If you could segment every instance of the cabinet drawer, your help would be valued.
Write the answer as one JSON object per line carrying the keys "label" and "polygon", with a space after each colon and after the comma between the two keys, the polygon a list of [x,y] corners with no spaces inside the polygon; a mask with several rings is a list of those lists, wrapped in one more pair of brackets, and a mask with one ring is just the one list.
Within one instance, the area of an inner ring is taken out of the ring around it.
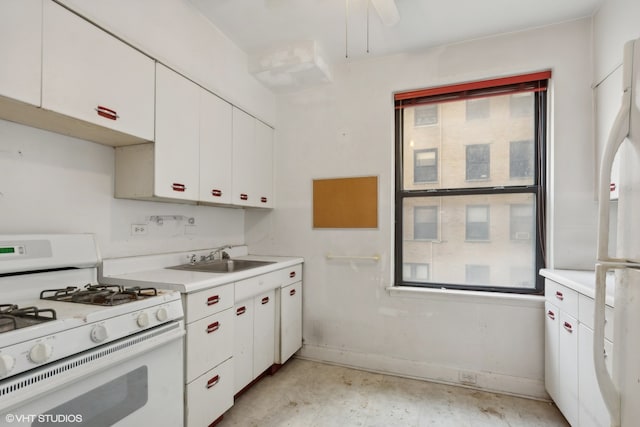
{"label": "cabinet drawer", "polygon": [[294,283],[298,282],[302,280],[302,264],[298,264],[278,271],[281,277],[281,287],[287,286]]}
{"label": "cabinet drawer", "polygon": [[[581,294],[579,296],[579,321],[584,324],[592,330],[594,329],[594,309],[595,301],[591,298]],[[613,308],[609,306],[605,306],[605,338],[613,342],[614,320],[614,313]]]}
{"label": "cabinet drawer", "polygon": [[209,425],[218,418],[228,409],[233,405],[233,359],[230,359],[206,373],[187,385],[185,390],[186,396],[185,415],[187,427],[200,427]]}
{"label": "cabinet drawer", "polygon": [[224,311],[186,325],[186,382],[190,382],[208,370],[232,356],[233,348],[233,324],[234,318],[232,309],[228,309]]}
{"label": "cabinet drawer", "polygon": [[235,283],[235,301],[241,301],[245,299],[250,298],[281,286],[281,283],[283,274],[279,270],[277,271],[257,276],[242,280]]}
{"label": "cabinet drawer", "polygon": [[187,324],[224,310],[233,306],[234,300],[234,284],[228,284],[189,294],[183,295],[186,303],[185,316],[185,321]]}
{"label": "cabinet drawer", "polygon": [[578,292],[568,288],[551,280],[547,279],[545,281],[545,298],[561,310],[575,318],[578,318]]}

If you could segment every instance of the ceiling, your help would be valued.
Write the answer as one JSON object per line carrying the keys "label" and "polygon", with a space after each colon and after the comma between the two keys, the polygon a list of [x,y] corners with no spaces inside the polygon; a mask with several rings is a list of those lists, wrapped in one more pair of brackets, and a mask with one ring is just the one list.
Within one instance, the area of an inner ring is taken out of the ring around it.
{"label": "ceiling", "polygon": [[385,26],[373,7],[368,8],[368,0],[189,0],[228,37],[250,56],[262,50],[284,48],[300,41],[315,41],[325,61],[330,65],[361,58],[418,50],[440,45],[568,21],[592,15],[605,0],[439,0],[395,0],[401,21],[392,26]]}

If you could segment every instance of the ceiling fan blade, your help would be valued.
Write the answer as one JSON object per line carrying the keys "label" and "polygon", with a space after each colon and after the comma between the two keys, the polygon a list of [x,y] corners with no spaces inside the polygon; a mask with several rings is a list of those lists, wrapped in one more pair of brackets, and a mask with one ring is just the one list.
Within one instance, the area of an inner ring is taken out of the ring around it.
{"label": "ceiling fan blade", "polygon": [[392,26],[398,23],[400,19],[399,13],[396,5],[394,0],[370,0],[376,11],[380,17],[384,25],[388,26]]}

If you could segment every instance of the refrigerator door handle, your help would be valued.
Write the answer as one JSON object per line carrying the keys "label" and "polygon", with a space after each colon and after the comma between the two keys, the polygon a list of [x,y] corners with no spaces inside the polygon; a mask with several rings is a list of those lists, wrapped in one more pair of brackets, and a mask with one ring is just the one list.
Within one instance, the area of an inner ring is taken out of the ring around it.
{"label": "refrigerator door handle", "polygon": [[609,411],[612,427],[620,427],[620,394],[607,370],[603,351],[604,345],[605,304],[606,296],[606,274],[609,269],[626,267],[625,260],[609,257],[610,200],[610,184],[612,167],[615,156],[620,146],[629,133],[631,101],[631,91],[627,89],[623,94],[621,107],[616,117],[606,145],[603,150],[599,180],[599,190],[597,254],[594,315],[593,357],[596,376],[604,401]]}
{"label": "refrigerator door handle", "polygon": [[611,427],[620,427],[620,394],[607,370],[604,349],[605,334],[604,336],[605,316],[606,286],[606,275],[608,270],[619,266],[612,263],[607,264],[603,263],[597,263],[595,269],[595,275],[596,279],[595,288],[594,330],[593,349],[592,347],[595,372],[599,387],[606,405],[610,414],[611,423]]}

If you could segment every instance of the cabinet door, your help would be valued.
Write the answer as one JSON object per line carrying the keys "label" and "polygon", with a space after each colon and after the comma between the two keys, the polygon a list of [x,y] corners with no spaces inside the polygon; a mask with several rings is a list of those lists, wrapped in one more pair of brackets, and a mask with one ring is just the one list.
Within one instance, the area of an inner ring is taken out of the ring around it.
{"label": "cabinet door", "polygon": [[[580,402],[579,415],[579,425],[582,427],[604,427],[609,426],[610,422],[609,414],[599,389],[595,372],[592,350],[594,335],[593,330],[589,328],[584,324],[580,324],[579,328],[579,398]],[[612,351],[613,345],[610,341],[605,340],[603,350],[605,354],[605,359],[609,373],[611,376]]]}
{"label": "cabinet door", "polygon": [[233,151],[232,186],[233,190],[232,199],[233,204],[244,206],[250,206],[256,203],[257,193],[254,180],[253,162],[253,158],[256,154],[254,149],[255,135],[255,119],[241,110],[234,107],[232,112],[233,124]]}
{"label": "cabinet door", "polygon": [[185,345],[186,351],[185,355],[186,365],[186,383],[190,382],[207,371],[228,359],[232,356],[233,348],[233,329],[234,317],[232,308],[186,325],[187,331]]}
{"label": "cabinet door", "polygon": [[198,197],[199,171],[199,101],[201,88],[163,65],[157,63],[156,82],[156,135],[154,159],[155,166],[154,177],[154,191],[156,196],[196,201]]}
{"label": "cabinet door", "polygon": [[560,318],[558,308],[554,305],[547,301],[545,304],[545,388],[554,401],[558,401],[559,388],[558,384],[559,368],[559,328]]}
{"label": "cabinet door", "polygon": [[257,197],[253,205],[254,206],[269,208],[273,207],[273,153],[274,149],[273,136],[273,129],[260,121],[256,120],[255,127],[255,147],[256,155],[252,158],[256,160],[252,168],[255,172]]}
{"label": "cabinet door", "polygon": [[298,282],[280,289],[280,355],[278,363],[285,363],[302,345],[302,282]]}
{"label": "cabinet door", "polygon": [[253,324],[254,320],[253,299],[248,299],[236,304],[234,308],[235,317],[234,322],[234,343],[233,350],[234,372],[234,395],[241,390],[253,380]]}
{"label": "cabinet door", "polygon": [[572,425],[578,425],[578,337],[579,331],[577,319],[561,311],[560,313],[559,338],[558,390],[556,403],[568,421]]}
{"label": "cabinet door", "polygon": [[42,0],[23,0],[19,1],[0,1],[0,54],[3,64],[0,68],[0,95],[23,102],[38,106],[40,106],[41,69],[42,35]]}
{"label": "cabinet door", "polygon": [[42,107],[65,115],[151,141],[154,137],[154,64],[153,60],[52,1],[44,1],[43,23],[42,82]]}
{"label": "cabinet door", "polygon": [[200,99],[200,143],[199,168],[200,172],[199,201],[214,203],[231,203],[232,131],[232,106],[216,96],[202,89]]}
{"label": "cabinet door", "polygon": [[253,374],[253,378],[255,378],[267,369],[273,365],[275,352],[275,290],[260,295],[254,298],[255,311],[254,318],[254,335]]}

